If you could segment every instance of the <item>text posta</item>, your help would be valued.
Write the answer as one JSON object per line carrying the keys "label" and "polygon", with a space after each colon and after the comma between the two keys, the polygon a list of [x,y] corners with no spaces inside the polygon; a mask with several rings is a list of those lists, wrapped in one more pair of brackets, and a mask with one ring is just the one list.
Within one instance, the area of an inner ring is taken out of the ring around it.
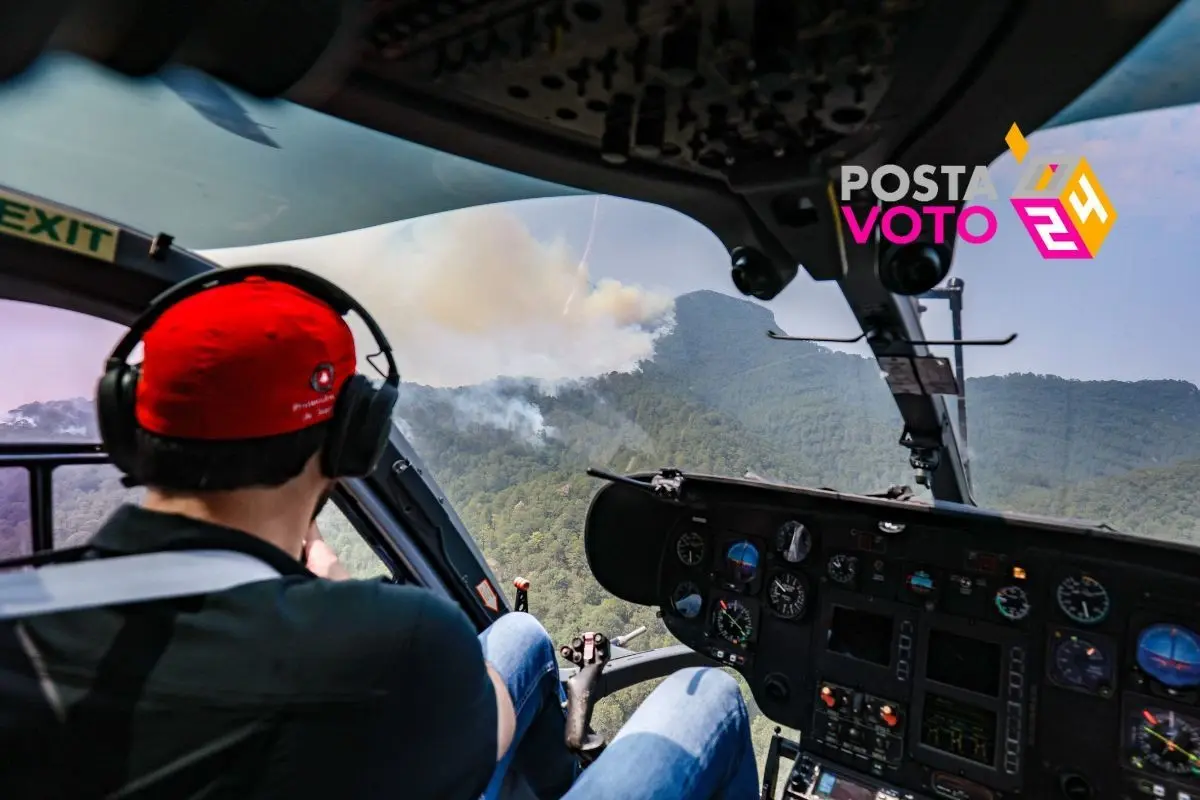
{"label": "text posta", "polygon": [[[993,211],[985,206],[966,204],[974,198],[997,199],[997,194],[986,167],[920,165],[910,173],[897,165],[883,165],[870,173],[861,166],[842,166],[841,171],[841,212],[852,237],[857,244],[865,244],[877,229],[886,241],[896,244],[907,244],[922,238],[927,224],[932,226],[932,237],[923,237],[938,244],[946,242],[948,226],[952,225],[957,237],[968,243],[981,244],[993,238],[997,229],[997,220]],[[877,205],[855,209],[850,203],[855,193],[869,187],[874,199],[893,205],[884,211]],[[974,217],[982,221],[967,227]],[[964,205],[957,213],[955,204],[960,202]],[[913,203],[897,204],[906,199]]]}

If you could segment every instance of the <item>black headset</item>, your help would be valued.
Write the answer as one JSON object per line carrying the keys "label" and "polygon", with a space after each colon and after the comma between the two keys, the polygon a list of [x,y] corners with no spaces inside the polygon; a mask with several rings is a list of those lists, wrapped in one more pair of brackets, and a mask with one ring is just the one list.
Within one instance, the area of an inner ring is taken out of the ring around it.
{"label": "black headset", "polygon": [[375,340],[388,368],[384,382],[376,387],[366,375],[354,374],[343,384],[337,398],[321,458],[322,471],[328,478],[361,477],[370,474],[381,457],[391,429],[393,410],[398,397],[399,375],[390,345],[378,324],[357,301],[335,284],[311,272],[280,264],[217,269],[182,281],[154,298],[146,311],[137,318],[109,356],[97,390],[97,412],[101,437],[114,464],[126,474],[136,478],[137,446],[136,394],[141,367],[126,361],[147,330],[170,308],[187,298],[214,287],[233,284],[257,277],[284,283],[313,296],[342,316],[353,310],[362,320]]}

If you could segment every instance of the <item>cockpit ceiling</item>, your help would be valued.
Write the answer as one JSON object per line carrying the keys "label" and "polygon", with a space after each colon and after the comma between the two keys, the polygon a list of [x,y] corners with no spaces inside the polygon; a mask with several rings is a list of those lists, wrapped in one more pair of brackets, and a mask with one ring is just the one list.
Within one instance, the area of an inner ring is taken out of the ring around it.
{"label": "cockpit ceiling", "polygon": [[1095,119],[1156,109],[1200,103],[1200,48],[1195,46],[1200,39],[1200,0],[1184,0],[1124,59],[1100,80],[1047,123],[1046,127],[1056,127]]}
{"label": "cockpit ceiling", "polygon": [[599,151],[605,162],[651,161],[679,171],[715,177],[734,164],[763,163],[834,152],[870,128],[869,120],[891,83],[899,43],[927,4],[925,0],[867,0],[836,2],[678,0],[481,0],[417,0],[395,3],[375,20],[369,33],[371,49],[362,69],[412,92],[506,120],[532,132],[549,133]]}

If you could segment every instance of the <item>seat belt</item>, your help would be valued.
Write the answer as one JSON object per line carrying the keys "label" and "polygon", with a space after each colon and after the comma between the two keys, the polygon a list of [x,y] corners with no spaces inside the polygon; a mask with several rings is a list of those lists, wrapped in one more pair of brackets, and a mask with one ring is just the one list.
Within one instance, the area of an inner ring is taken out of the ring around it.
{"label": "seat belt", "polygon": [[240,586],[279,578],[281,574],[268,564],[248,554],[227,550],[190,550],[186,551],[167,551],[84,560],[4,573],[0,573],[0,621],[92,608],[220,592]]}

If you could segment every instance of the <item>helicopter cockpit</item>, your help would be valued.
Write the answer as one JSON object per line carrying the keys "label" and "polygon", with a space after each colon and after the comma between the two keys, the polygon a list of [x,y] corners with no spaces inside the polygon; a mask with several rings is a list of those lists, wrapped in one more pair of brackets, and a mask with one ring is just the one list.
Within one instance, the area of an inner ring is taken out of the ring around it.
{"label": "helicopter cockpit", "polygon": [[1200,2],[1161,0],[1097,3],[814,2],[401,0],[359,4],[330,1],[308,20],[272,11],[163,26],[144,3],[123,24],[95,25],[112,4],[49,4],[0,29],[0,340],[28,342],[36,355],[4,364],[0,423],[0,558],[46,556],[84,540],[116,504],[138,497],[106,463],[85,396],[110,346],[151,299],[176,282],[226,266],[288,262],[323,275],[360,299],[396,343],[403,390],[391,441],[375,474],[344,482],[318,523],[354,575],[422,585],[456,601],[481,629],[511,610],[530,610],[564,647],[562,679],[586,700],[572,706],[573,748],[592,730],[610,737],[657,680],[687,665],[716,665],[735,673],[751,706],[763,797],[817,800],[1200,797],[1200,510],[1192,496],[1200,455],[1200,376],[1186,348],[1192,275],[1180,269],[1158,279],[1193,237],[1190,153],[1198,131]]}

